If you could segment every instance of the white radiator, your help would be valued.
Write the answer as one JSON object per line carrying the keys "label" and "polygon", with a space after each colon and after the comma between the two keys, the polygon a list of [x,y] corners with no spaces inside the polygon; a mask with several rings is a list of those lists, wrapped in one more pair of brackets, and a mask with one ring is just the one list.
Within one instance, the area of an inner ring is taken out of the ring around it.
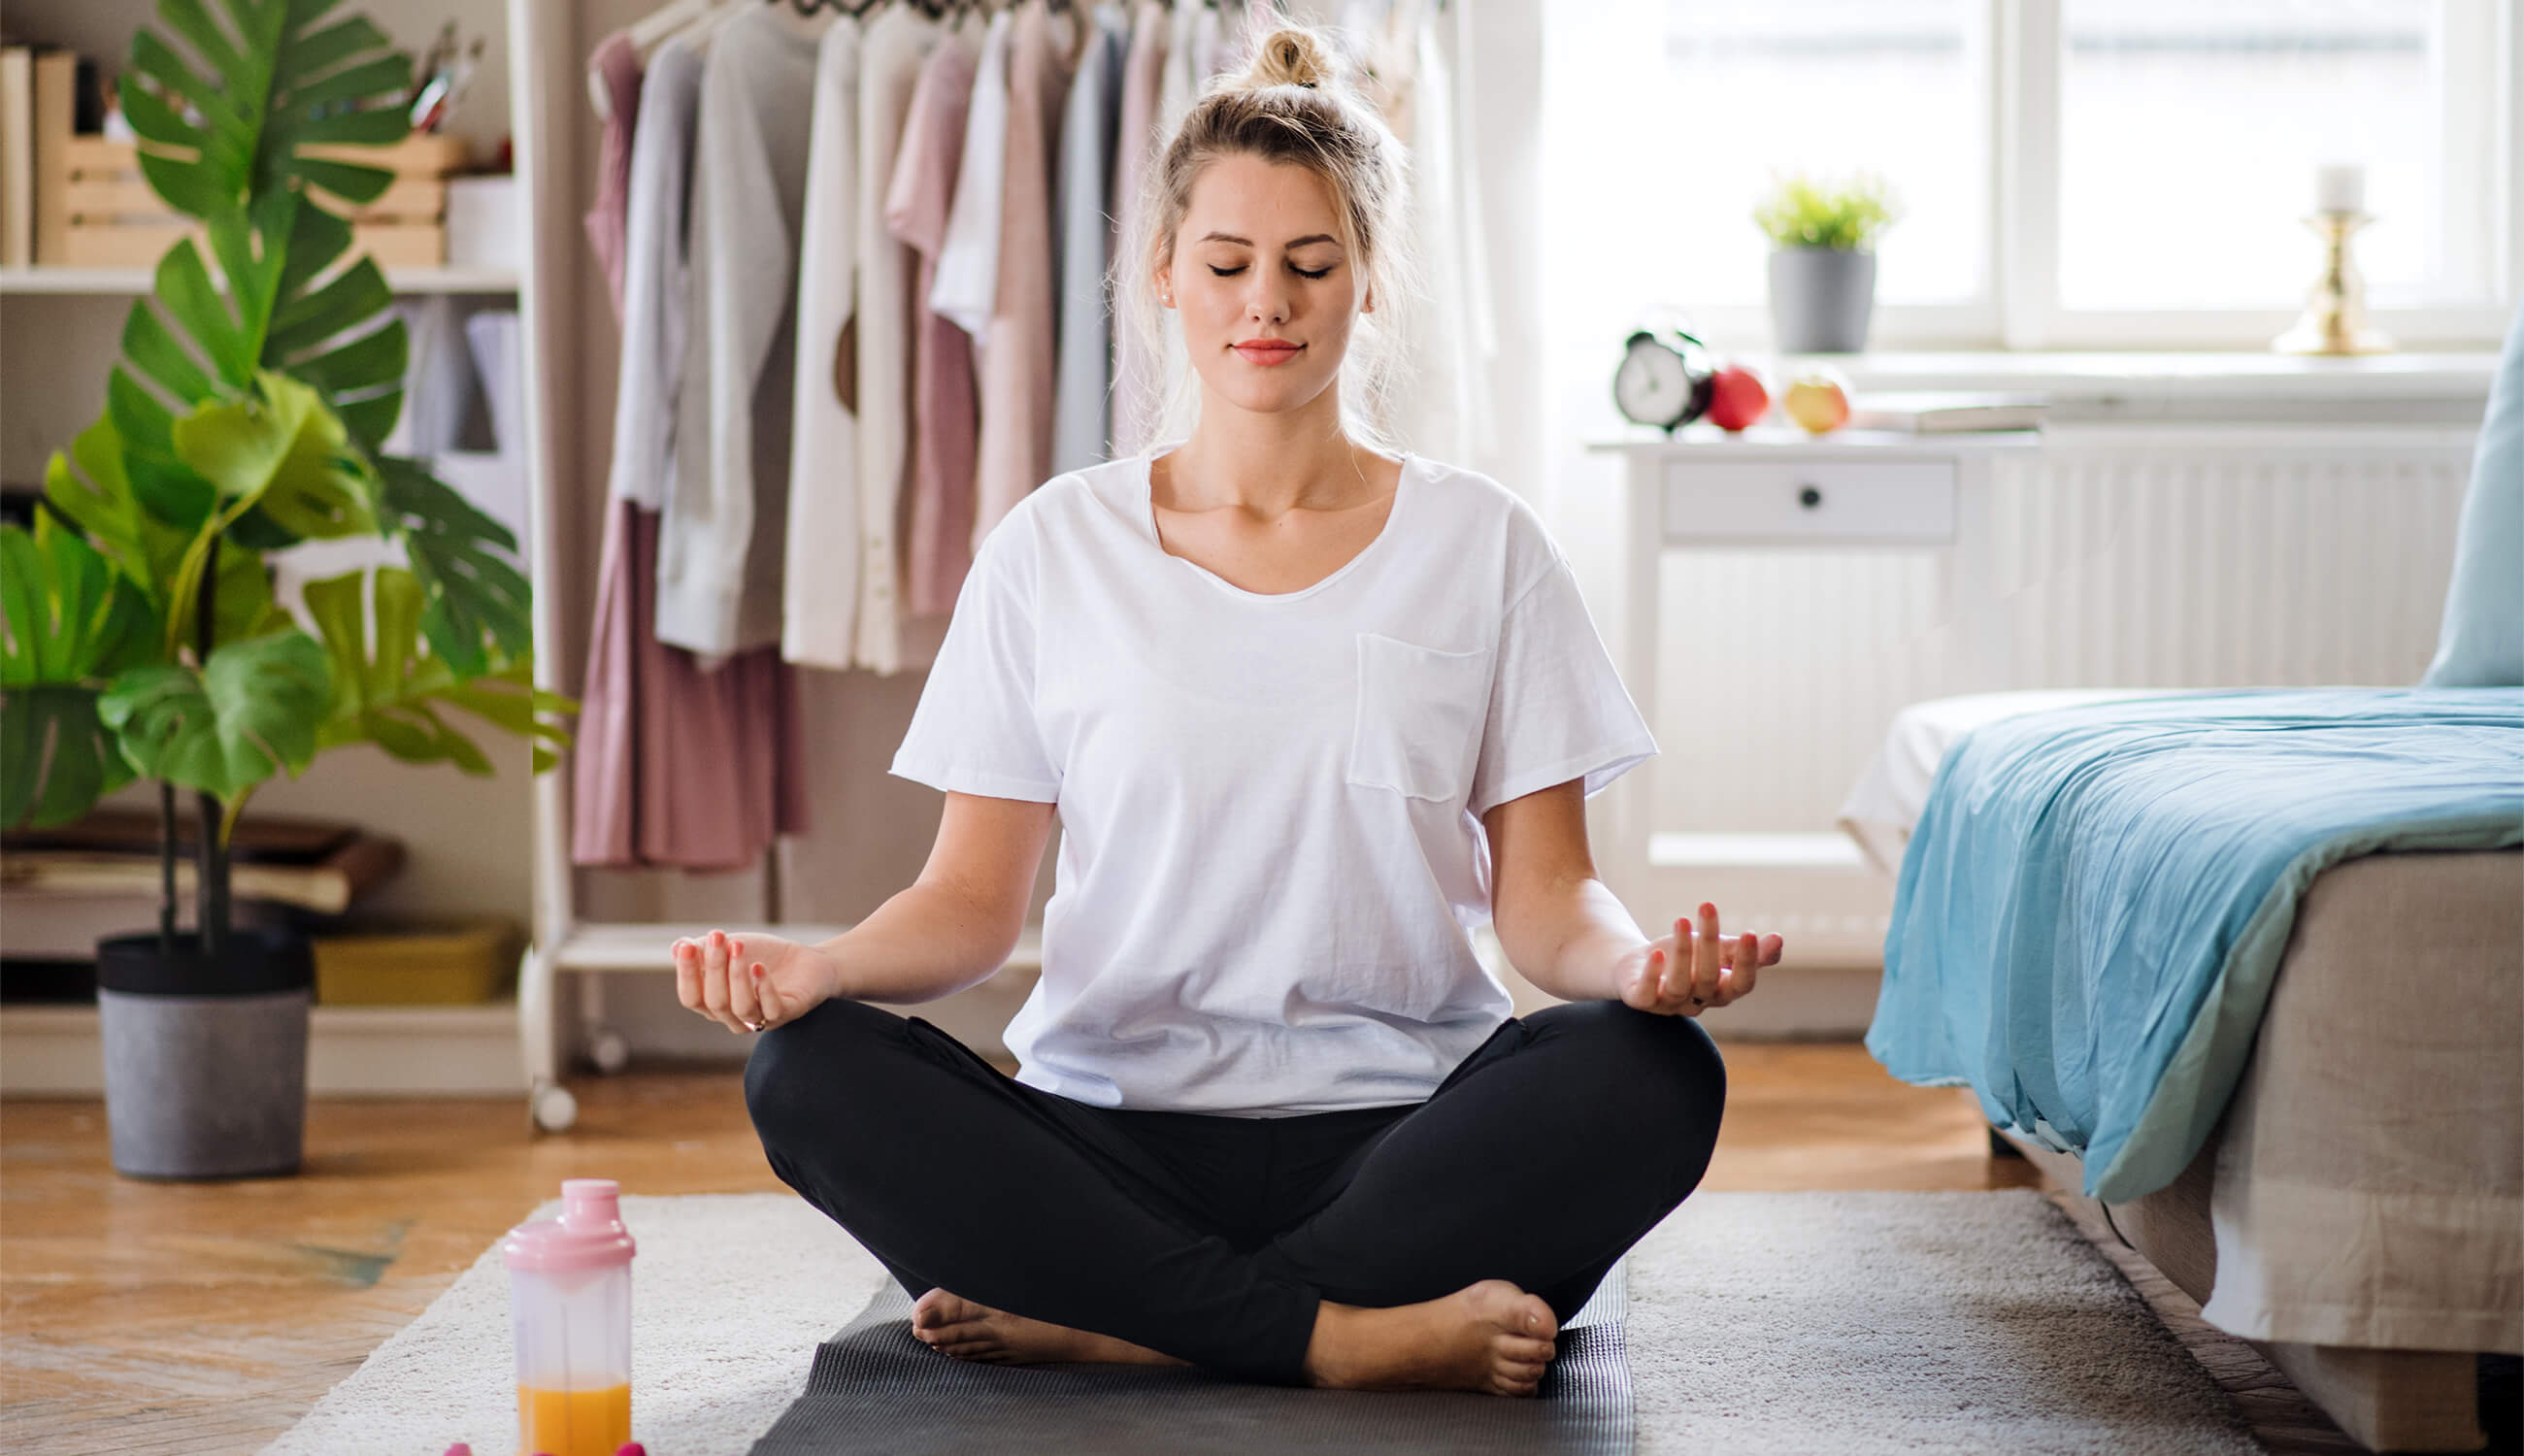
{"label": "white radiator", "polygon": [[[2467,434],[2447,430],[2148,429],[2092,428],[1997,466],[1993,503],[1995,590],[2009,603],[2015,687],[2409,685],[2433,655],[2470,453]],[[1998,686],[1974,681],[1954,628],[1953,553],[1913,549],[1679,549],[1665,557],[1665,645],[1654,723],[1661,749],[1656,827],[1697,833],[1823,831],[1897,709],[1915,701]]]}

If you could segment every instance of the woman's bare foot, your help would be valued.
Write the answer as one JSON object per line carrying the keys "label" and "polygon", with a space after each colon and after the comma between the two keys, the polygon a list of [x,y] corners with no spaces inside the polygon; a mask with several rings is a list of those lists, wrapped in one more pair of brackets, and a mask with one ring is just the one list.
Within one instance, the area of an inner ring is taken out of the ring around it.
{"label": "woman's bare foot", "polygon": [[915,1301],[911,1333],[937,1350],[956,1358],[986,1362],[1022,1364],[1067,1361],[1178,1365],[1189,1363],[1114,1337],[1010,1314],[963,1298],[942,1288],[932,1288]]}
{"label": "woman's bare foot", "polygon": [[1363,1389],[1445,1389],[1531,1396],[1556,1350],[1557,1320],[1546,1301],[1502,1279],[1481,1280],[1442,1298],[1409,1305],[1381,1308],[1322,1302],[1304,1370],[1312,1385]]}

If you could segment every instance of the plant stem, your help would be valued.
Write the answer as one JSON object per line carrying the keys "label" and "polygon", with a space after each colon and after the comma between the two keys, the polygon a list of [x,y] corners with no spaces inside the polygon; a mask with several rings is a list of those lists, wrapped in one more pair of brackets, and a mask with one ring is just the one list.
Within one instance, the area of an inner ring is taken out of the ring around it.
{"label": "plant stem", "polygon": [[[199,791],[200,847],[199,863],[198,926],[202,954],[206,964],[215,964],[228,936],[228,904],[219,803],[214,793]],[[208,538],[208,549],[196,591],[196,644],[197,671],[206,675],[215,634],[215,607],[219,527],[216,523]]]}
{"label": "plant stem", "polygon": [[162,877],[162,891],[160,935],[162,958],[172,959],[176,918],[175,842],[177,838],[174,788],[172,782],[162,777],[159,781],[160,795],[160,857]]}
{"label": "plant stem", "polygon": [[201,951],[205,962],[214,960],[220,952],[225,937],[226,906],[220,891],[218,841],[218,829],[220,809],[218,798],[207,790],[196,793],[199,843],[197,854],[197,914]]}

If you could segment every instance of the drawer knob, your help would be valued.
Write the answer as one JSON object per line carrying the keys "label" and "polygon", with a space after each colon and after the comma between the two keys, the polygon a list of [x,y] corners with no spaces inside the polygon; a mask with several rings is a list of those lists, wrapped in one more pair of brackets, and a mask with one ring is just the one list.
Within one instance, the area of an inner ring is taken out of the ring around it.
{"label": "drawer knob", "polygon": [[1811,510],[1819,507],[1823,499],[1820,489],[1812,485],[1804,485],[1799,488],[1798,499],[1799,503],[1803,508]]}

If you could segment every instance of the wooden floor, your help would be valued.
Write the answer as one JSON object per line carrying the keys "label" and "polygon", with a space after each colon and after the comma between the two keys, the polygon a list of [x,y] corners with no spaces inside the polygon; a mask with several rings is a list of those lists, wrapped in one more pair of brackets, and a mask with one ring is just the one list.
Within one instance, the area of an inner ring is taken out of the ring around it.
{"label": "wooden floor", "polygon": [[[781,1189],[751,1131],[734,1069],[651,1071],[576,1081],[581,1120],[565,1137],[532,1136],[522,1100],[320,1100],[311,1105],[302,1177],[214,1185],[162,1185],[120,1179],[111,1169],[102,1105],[92,1100],[15,1100],[0,1106],[0,1450],[51,1452],[247,1452],[277,1435],[569,1176],[609,1176],[640,1194]],[[1705,1189],[1964,1189],[2041,1185],[2029,1163],[1992,1159],[1970,1092],[1898,1084],[1858,1044],[1728,1044],[1729,1104]],[[2275,1453],[2358,1451],[2248,1346],[2198,1322],[2197,1307],[2100,1229],[2090,1229],[2251,1415]]]}

